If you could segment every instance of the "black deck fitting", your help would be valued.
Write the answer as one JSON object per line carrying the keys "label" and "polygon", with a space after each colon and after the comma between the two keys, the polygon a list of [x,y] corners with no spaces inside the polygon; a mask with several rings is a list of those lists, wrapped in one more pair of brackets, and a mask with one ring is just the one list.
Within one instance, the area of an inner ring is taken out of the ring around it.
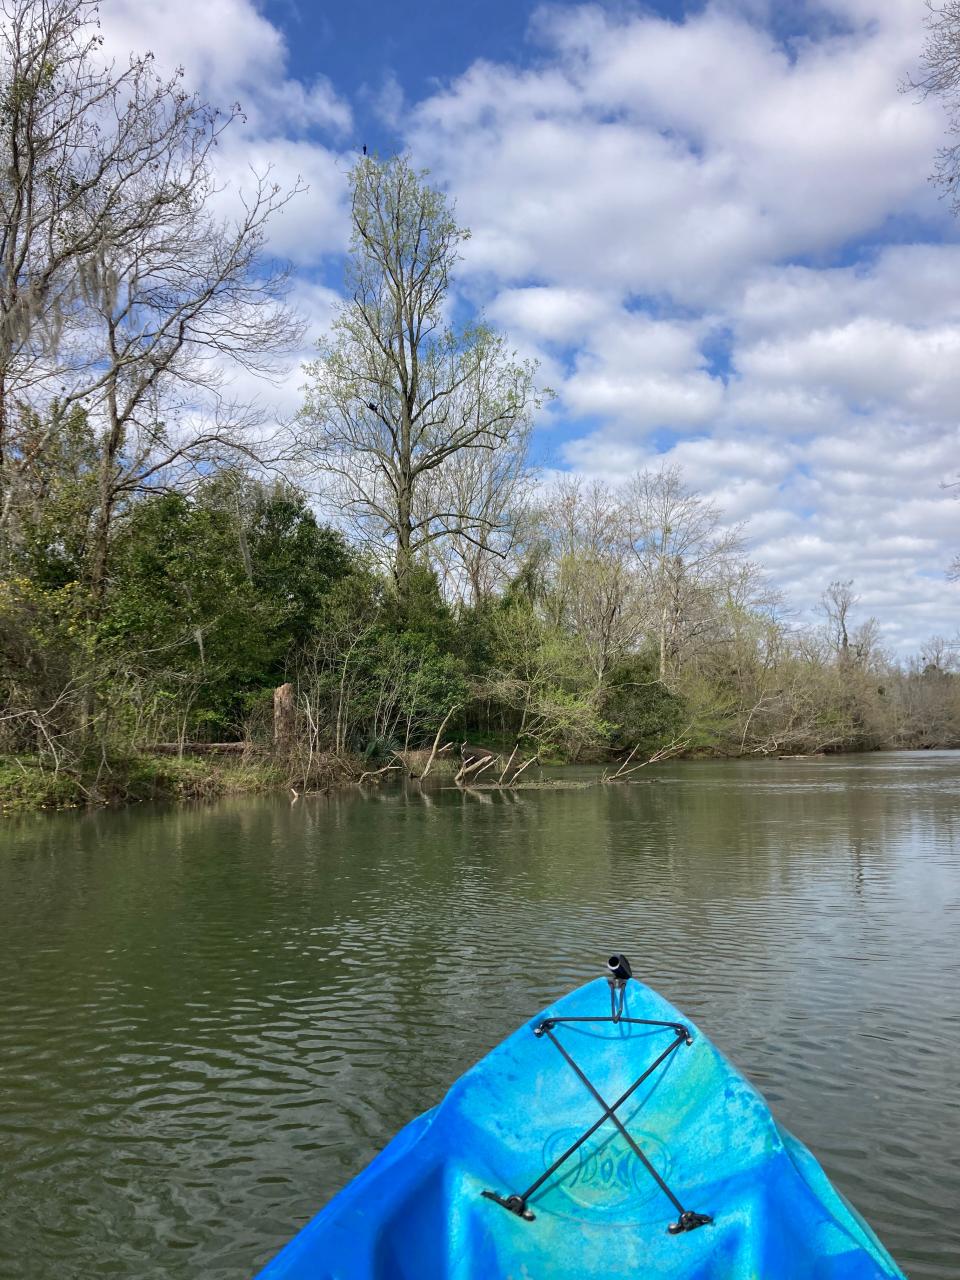
{"label": "black deck fitting", "polygon": [[669,1225],[668,1232],[674,1235],[690,1231],[713,1222],[713,1218],[709,1215],[688,1210],[680,1214],[678,1220]]}
{"label": "black deck fitting", "polygon": [[531,1221],[535,1220],[535,1214],[527,1207],[526,1203],[520,1195],[515,1194],[505,1197],[491,1190],[484,1190],[481,1195],[493,1201],[526,1221]]}

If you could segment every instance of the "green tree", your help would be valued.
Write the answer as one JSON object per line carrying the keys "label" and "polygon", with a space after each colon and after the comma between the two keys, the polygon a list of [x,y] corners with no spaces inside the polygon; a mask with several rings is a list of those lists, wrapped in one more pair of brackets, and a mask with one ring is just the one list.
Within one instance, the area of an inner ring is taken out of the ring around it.
{"label": "green tree", "polygon": [[116,540],[114,578],[99,635],[115,671],[138,670],[154,706],[169,705],[182,733],[206,725],[207,731],[237,733],[249,696],[282,680],[289,655],[313,627],[326,591],[349,571],[352,561],[339,533],[319,526],[301,496],[290,490],[239,489],[236,475],[211,479],[193,502],[174,494],[150,499],[136,506]]}

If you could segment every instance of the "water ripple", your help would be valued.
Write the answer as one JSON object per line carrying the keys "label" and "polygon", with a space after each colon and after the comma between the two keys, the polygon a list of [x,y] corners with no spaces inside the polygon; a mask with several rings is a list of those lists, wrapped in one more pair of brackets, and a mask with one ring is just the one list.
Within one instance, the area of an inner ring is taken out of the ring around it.
{"label": "water ripple", "polygon": [[591,975],[610,948],[627,950],[637,972],[681,1006],[755,1082],[877,1230],[914,1280],[954,1280],[959,1271],[960,992],[956,921],[960,903],[960,773],[956,756],[927,753],[811,762],[665,766],[658,785],[502,795],[392,790],[373,795],[231,801],[208,809],[80,815],[8,824],[0,870],[0,1276],[50,1280],[76,1276],[222,1280],[250,1274],[407,1120],[436,1101],[457,1075],[535,1010]]}

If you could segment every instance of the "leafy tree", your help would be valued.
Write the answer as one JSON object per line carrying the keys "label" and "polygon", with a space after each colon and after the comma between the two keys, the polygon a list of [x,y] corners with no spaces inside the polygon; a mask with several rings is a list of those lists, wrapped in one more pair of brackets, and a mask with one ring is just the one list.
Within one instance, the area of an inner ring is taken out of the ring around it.
{"label": "leafy tree", "polygon": [[652,654],[642,654],[623,661],[612,670],[604,687],[601,707],[604,718],[612,724],[608,744],[615,750],[631,749],[638,744],[642,752],[652,753],[657,747],[678,737],[686,722],[686,704],[678,694],[670,690],[659,680],[656,663]]}
{"label": "leafy tree", "polygon": [[235,731],[243,712],[245,695],[280,682],[288,655],[313,627],[326,591],[349,571],[352,562],[339,534],[319,526],[300,495],[288,490],[256,491],[244,509],[233,476],[211,480],[194,502],[173,493],[138,504],[118,538],[115,553],[116,572],[100,634],[116,660],[135,652],[141,670],[149,673],[173,707],[188,700],[191,718],[219,731]]}
{"label": "leafy tree", "polygon": [[[256,452],[256,407],[228,403],[224,391],[228,366],[267,370],[299,340],[300,323],[285,306],[286,273],[264,253],[267,220],[291,197],[265,176],[256,178],[234,218],[219,216],[212,159],[220,134],[240,113],[238,107],[226,115],[181,87],[181,71],[167,78],[157,74],[150,54],[117,65],[103,59],[96,4],[89,0],[0,0],[0,309],[0,560],[10,552],[9,527],[24,471],[44,451],[54,450],[63,412],[83,404],[97,441],[97,497],[88,538],[87,573],[96,607],[104,600],[112,525],[141,493],[183,482],[197,467]],[[25,423],[30,431],[29,442],[16,429]]]}

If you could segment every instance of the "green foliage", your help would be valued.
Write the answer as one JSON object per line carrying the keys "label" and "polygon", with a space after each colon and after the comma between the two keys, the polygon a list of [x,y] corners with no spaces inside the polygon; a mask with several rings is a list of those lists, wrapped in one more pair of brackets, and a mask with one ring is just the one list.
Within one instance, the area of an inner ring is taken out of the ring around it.
{"label": "green foliage", "polygon": [[72,775],[43,768],[36,758],[0,758],[0,814],[4,814],[47,809],[58,809],[82,806],[88,801],[80,782]]}
{"label": "green foliage", "polygon": [[52,770],[35,757],[0,758],[0,813],[5,814],[40,810],[84,807],[92,802],[115,804],[162,800],[207,799],[222,795],[262,791],[283,784],[283,771],[270,762],[220,761],[204,758],[131,755],[93,762],[87,770]]}
{"label": "green foliage", "polygon": [[407,592],[402,599],[394,593],[384,593],[382,620],[388,629],[415,632],[430,639],[441,649],[459,648],[459,631],[448,604],[444,601],[436,574],[427,565],[415,564],[410,569],[407,578]]}
{"label": "green foliage", "polygon": [[658,747],[675,739],[686,725],[687,709],[684,699],[677,693],[667,688],[658,678],[656,655],[644,654],[622,662],[611,672],[603,694],[603,714],[613,725],[608,743],[613,750],[628,750],[640,743],[641,752],[652,754]]}
{"label": "green foliage", "polygon": [[[0,794],[7,808],[57,807],[88,802],[216,794],[291,777],[335,777],[351,756],[383,764],[399,751],[426,754],[449,712],[448,731],[510,750],[515,742],[557,761],[637,752],[640,760],[665,748],[724,754],[762,754],[954,743],[960,739],[960,683],[944,641],[934,659],[903,673],[864,645],[839,652],[820,631],[793,636],[747,595],[697,599],[686,658],[661,679],[656,626],[642,626],[644,604],[634,585],[617,595],[620,577],[593,572],[595,550],[557,549],[536,534],[505,591],[453,612],[424,553],[410,562],[402,594],[389,567],[360,558],[339,532],[318,523],[303,494],[285,484],[263,485],[237,469],[211,473],[191,492],[132,498],[113,521],[105,593],[96,593],[89,561],[98,500],[96,443],[82,410],[60,415],[55,405],[49,419],[22,417],[18,441],[52,440],[23,471],[0,596]],[[275,765],[149,755],[151,744],[246,737],[272,747],[275,685],[293,682],[293,741]],[[638,626],[614,629],[628,606]],[[608,642],[609,661],[597,663],[597,641]]]}
{"label": "green foliage", "polygon": [[246,535],[249,552],[251,581],[257,595],[272,615],[275,638],[282,636],[284,645],[302,644],[308,636],[324,598],[332,586],[352,570],[354,559],[341,534],[330,527],[318,524],[300,492],[279,484],[269,491],[257,488],[254,493]]}
{"label": "green foliage", "polygon": [[0,578],[0,707],[4,713],[0,726],[0,751],[43,753],[55,765],[76,751],[77,727],[83,716],[85,685],[89,683],[92,666],[92,637],[89,622],[89,598],[81,583],[70,583],[58,588],[47,588],[25,577]]}
{"label": "green foliage", "polygon": [[502,730],[510,729],[521,740],[536,744],[543,750],[574,758],[605,743],[613,726],[605,718],[578,638],[544,618],[523,594],[507,596],[501,605],[474,619],[489,655],[487,665],[474,682],[478,704],[495,705],[500,713]]}
{"label": "green foliage", "polygon": [[24,408],[18,423],[17,448],[24,464],[13,510],[14,535],[11,539],[15,563],[22,574],[42,589],[57,589],[84,578],[91,526],[97,501],[97,444],[85,411],[79,405],[64,414],[55,403],[46,418]]}
{"label": "green foliage", "polygon": [[308,635],[333,584],[347,575],[352,561],[339,534],[319,526],[300,495],[286,489],[241,491],[230,475],[210,481],[192,502],[177,494],[151,498],[137,506],[115,540],[109,600],[99,631],[100,645],[123,681],[123,664],[148,677],[149,705],[139,700],[136,712],[159,725],[166,720],[178,732],[210,738],[238,735],[246,702],[258,690],[283,680],[288,656]]}
{"label": "green foliage", "polygon": [[[409,612],[400,606],[384,577],[359,567],[330,591],[317,617],[315,631],[298,664],[300,701],[306,715],[305,734],[317,750],[361,752],[371,759],[400,748],[418,747],[431,738],[450,706],[464,702],[467,696],[466,671],[462,658],[449,651],[454,625],[438,594],[432,575],[416,575],[419,590],[411,597]],[[403,626],[403,620],[412,614],[420,629]]]}

